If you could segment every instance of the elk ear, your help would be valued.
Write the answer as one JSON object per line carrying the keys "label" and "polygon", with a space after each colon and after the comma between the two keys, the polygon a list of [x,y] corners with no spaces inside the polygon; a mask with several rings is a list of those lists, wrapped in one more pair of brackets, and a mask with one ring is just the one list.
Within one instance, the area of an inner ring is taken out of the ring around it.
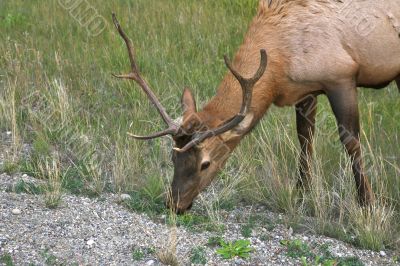
{"label": "elk ear", "polygon": [[196,103],[192,93],[189,88],[185,88],[182,95],[181,101],[183,112],[183,116],[185,117],[196,112]]}

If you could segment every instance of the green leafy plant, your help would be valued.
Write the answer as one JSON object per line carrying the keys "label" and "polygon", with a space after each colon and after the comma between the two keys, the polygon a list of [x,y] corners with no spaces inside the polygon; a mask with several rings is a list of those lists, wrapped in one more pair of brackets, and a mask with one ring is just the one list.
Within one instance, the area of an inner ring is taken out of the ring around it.
{"label": "green leafy plant", "polygon": [[287,256],[293,258],[303,258],[301,257],[309,258],[314,257],[314,255],[311,251],[310,247],[305,243],[298,239],[294,239],[296,240],[283,240],[279,243],[287,247]]}
{"label": "green leafy plant", "polygon": [[216,253],[220,255],[225,259],[230,259],[237,256],[237,257],[244,258],[248,258],[253,250],[254,249],[250,247],[250,243],[251,244],[249,240],[238,240],[231,242],[220,241],[221,248],[217,249]]}
{"label": "green leafy plant", "polygon": [[133,248],[132,251],[132,258],[134,261],[138,261],[142,260],[145,256],[142,250],[140,249]]}
{"label": "green leafy plant", "polygon": [[207,263],[206,253],[204,247],[193,247],[191,251],[191,257],[190,259],[193,264],[197,264],[204,265]]}
{"label": "green leafy plant", "polygon": [[139,261],[145,258],[145,257],[155,253],[155,249],[151,247],[140,247],[134,246],[131,251],[132,253],[132,259],[135,261]]}

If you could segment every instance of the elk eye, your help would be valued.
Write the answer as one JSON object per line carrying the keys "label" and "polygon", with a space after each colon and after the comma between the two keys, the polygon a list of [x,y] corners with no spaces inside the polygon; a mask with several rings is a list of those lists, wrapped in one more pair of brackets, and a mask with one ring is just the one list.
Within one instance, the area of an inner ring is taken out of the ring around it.
{"label": "elk eye", "polygon": [[208,161],[206,161],[202,163],[201,166],[201,171],[206,170],[208,167],[209,169],[209,167],[211,163]]}

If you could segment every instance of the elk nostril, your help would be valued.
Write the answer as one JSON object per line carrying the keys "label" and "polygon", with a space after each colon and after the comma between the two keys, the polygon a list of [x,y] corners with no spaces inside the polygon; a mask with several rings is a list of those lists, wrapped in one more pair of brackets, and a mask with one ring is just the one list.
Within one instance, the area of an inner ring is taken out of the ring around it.
{"label": "elk nostril", "polygon": [[211,163],[208,161],[204,162],[201,164],[201,171],[206,170],[208,167],[209,169],[209,167]]}

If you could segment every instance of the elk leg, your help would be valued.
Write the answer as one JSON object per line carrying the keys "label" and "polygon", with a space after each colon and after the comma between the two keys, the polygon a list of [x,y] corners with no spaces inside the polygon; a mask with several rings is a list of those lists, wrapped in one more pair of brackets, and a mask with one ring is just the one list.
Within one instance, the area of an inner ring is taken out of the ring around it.
{"label": "elk leg", "polygon": [[296,104],[296,115],[297,133],[301,148],[301,151],[299,159],[299,179],[296,185],[301,188],[308,188],[310,182],[311,174],[311,169],[310,165],[312,157],[313,148],[312,145],[312,141],[315,129],[315,119],[316,111],[317,97],[313,95],[309,95]]}
{"label": "elk leg", "polygon": [[400,77],[399,77],[395,79],[399,92],[400,92]]}
{"label": "elk leg", "polygon": [[351,89],[345,90],[336,89],[330,90],[327,94],[330,103],[338,124],[340,139],[352,161],[352,169],[354,174],[356,186],[358,194],[358,200],[361,206],[369,205],[373,202],[374,196],[369,182],[364,172],[363,165],[360,142],[360,132],[359,115],[357,97],[357,90],[354,85]]}

